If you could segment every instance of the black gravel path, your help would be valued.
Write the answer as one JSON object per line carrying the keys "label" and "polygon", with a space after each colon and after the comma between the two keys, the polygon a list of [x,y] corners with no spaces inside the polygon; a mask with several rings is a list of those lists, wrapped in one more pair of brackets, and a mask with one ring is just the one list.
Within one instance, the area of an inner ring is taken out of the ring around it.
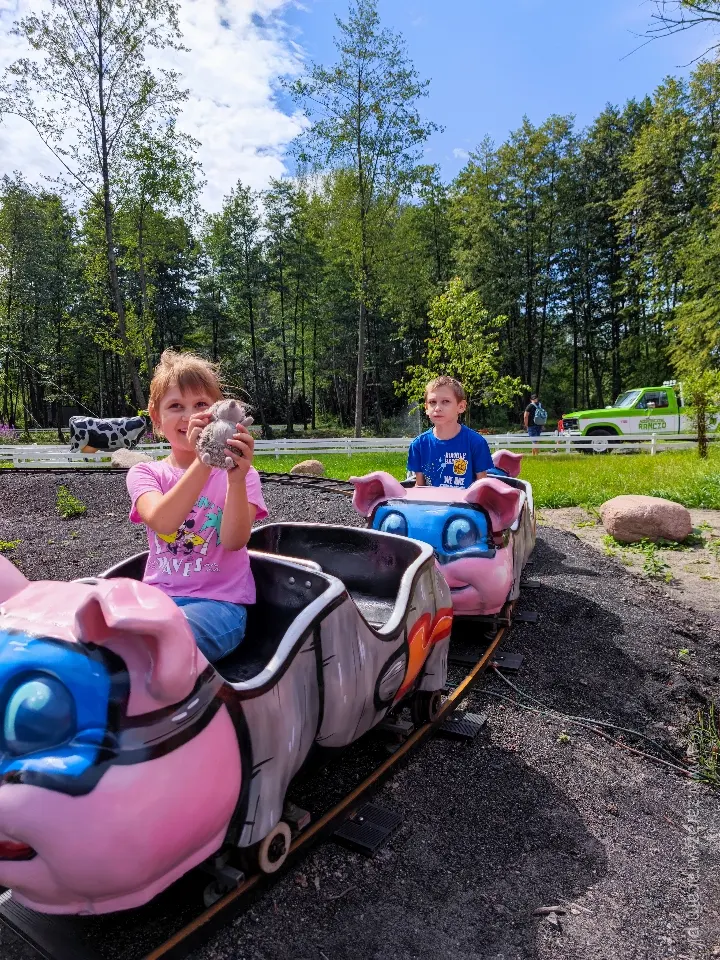
{"label": "black gravel path", "polygon": [[[243,915],[192,956],[192,960],[590,960],[701,960],[720,955],[720,796],[674,772],[560,720],[524,711],[490,694],[516,696],[501,680],[490,675],[468,705],[489,715],[487,731],[469,745],[436,738],[381,788],[376,800],[404,814],[404,825],[388,847],[370,861],[329,844],[316,849]],[[688,727],[700,705],[720,697],[720,622],[672,603],[661,590],[637,579],[569,534],[541,527],[536,552],[525,579],[522,607],[540,613],[538,624],[515,624],[504,647],[525,656],[523,669],[513,683],[561,712],[608,720],[644,733],[681,759]],[[122,477],[85,475],[63,480],[89,507],[86,517],[61,522],[54,512],[57,477],[0,477],[0,540],[21,540],[13,557],[28,576],[70,578],[92,573],[144,546],[142,534],[130,528]],[[358,523],[347,498],[266,485],[271,518]],[[0,928],[1,960],[30,960],[29,950]],[[534,910],[555,905],[565,911],[547,919]],[[635,737],[625,736],[626,744],[658,753]]]}

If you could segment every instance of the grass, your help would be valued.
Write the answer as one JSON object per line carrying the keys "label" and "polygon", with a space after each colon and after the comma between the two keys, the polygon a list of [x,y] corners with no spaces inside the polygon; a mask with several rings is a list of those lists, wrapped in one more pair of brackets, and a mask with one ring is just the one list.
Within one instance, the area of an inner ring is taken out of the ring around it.
{"label": "grass", "polygon": [[0,553],[5,553],[13,551],[21,542],[19,539],[10,541],[0,540]]}
{"label": "grass", "polygon": [[714,705],[709,706],[699,711],[695,722],[692,726],[690,734],[693,755],[697,765],[697,778],[712,786],[720,788],[720,733]]}
{"label": "grass", "polygon": [[63,519],[68,519],[84,515],[87,509],[85,504],[71,493],[66,486],[62,485],[57,489],[56,508],[59,516]]}
{"label": "grass", "polygon": [[385,471],[399,479],[406,479],[406,455],[402,453],[363,453],[350,456],[343,454],[314,454],[284,455],[277,458],[272,455],[255,455],[253,463],[260,472],[288,473],[292,466],[306,459],[319,459],[325,466],[326,476],[346,481],[350,476],[360,476],[378,470]]}
{"label": "grass", "polygon": [[[644,539],[636,543],[627,544],[618,542],[611,535],[604,535],[603,540],[603,548],[606,555],[614,557],[619,556],[622,563],[628,566],[633,566],[632,553],[642,557],[642,571],[648,578],[672,582],[672,573],[670,567],[661,556],[658,551],[660,546],[666,545],[667,541],[663,541],[659,544]],[[680,544],[672,544],[670,549],[682,549],[684,545]]]}
{"label": "grass", "polygon": [[[720,449],[713,448],[707,461],[700,460],[694,451],[664,452],[655,456],[647,454],[594,456],[555,454],[524,457],[521,476],[532,483],[537,508],[596,507],[616,495],[635,493],[661,497],[695,508],[720,509]],[[354,474],[360,476],[375,470],[383,470],[402,480],[406,474],[406,455],[401,453],[353,454],[335,454],[319,457],[325,465],[327,476],[343,480]],[[255,458],[257,469],[269,472],[288,472],[293,465],[312,455],[275,457],[263,455]]]}

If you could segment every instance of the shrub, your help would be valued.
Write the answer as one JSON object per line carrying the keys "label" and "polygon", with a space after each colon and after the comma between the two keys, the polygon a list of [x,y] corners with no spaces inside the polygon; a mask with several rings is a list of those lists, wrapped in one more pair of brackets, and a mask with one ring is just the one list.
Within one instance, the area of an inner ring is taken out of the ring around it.
{"label": "shrub", "polygon": [[71,493],[66,486],[62,485],[58,488],[56,502],[56,508],[59,515],[62,519],[68,519],[84,515],[87,509],[85,504]]}

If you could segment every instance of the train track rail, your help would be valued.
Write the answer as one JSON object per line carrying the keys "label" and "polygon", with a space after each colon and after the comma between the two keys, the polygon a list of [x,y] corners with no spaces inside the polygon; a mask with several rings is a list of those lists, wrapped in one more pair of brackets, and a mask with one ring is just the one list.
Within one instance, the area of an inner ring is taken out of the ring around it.
{"label": "train track rail", "polygon": [[[139,952],[105,952],[82,936],[83,920],[42,915],[28,910],[13,900],[8,890],[0,896],[0,922],[11,928],[45,960],[111,960],[163,960],[180,960],[250,905],[252,900],[276,881],[313,845],[327,837],[365,801],[393,771],[438,730],[478,682],[509,627],[513,608],[507,607],[498,628],[486,644],[481,655],[463,678],[449,693],[435,719],[418,727],[381,763],[342,799],[301,832],[293,841],[288,859],[280,872],[270,877],[259,873],[251,875],[209,907],[185,922],[178,923],[176,931],[148,951],[145,947]],[[123,930],[133,923],[132,914],[123,916]],[[137,923],[144,924],[139,912]]]}

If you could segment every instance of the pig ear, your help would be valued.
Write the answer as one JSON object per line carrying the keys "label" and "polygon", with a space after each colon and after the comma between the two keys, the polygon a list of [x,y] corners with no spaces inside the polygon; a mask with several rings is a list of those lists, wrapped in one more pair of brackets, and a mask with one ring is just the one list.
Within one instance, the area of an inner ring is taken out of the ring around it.
{"label": "pig ear", "polygon": [[6,558],[0,555],[0,603],[2,603],[19,592],[24,589],[28,582],[22,573]]}
{"label": "pig ear", "polygon": [[150,653],[151,667],[146,681],[150,695],[161,704],[175,704],[190,694],[195,684],[198,668],[196,642],[186,619],[173,601],[158,589],[138,581],[120,578],[109,580],[97,580],[75,611],[75,630],[81,641],[104,645],[113,640],[114,646],[124,633],[142,638]]}
{"label": "pig ear", "polygon": [[355,491],[353,497],[353,505],[358,512],[365,516],[369,516],[377,503],[390,499],[404,498],[407,490],[391,475],[382,471],[377,471],[362,477],[350,477],[349,479],[355,486]]}
{"label": "pig ear", "polygon": [[522,496],[522,491],[508,485],[501,480],[487,477],[475,482],[466,492],[465,501],[482,507],[487,513],[490,518],[493,534],[497,535],[512,526],[520,512]]}
{"label": "pig ear", "polygon": [[514,453],[508,450],[498,450],[492,456],[493,463],[498,469],[502,470],[510,477],[515,478],[519,476],[521,467],[521,462],[523,458],[522,454]]}

